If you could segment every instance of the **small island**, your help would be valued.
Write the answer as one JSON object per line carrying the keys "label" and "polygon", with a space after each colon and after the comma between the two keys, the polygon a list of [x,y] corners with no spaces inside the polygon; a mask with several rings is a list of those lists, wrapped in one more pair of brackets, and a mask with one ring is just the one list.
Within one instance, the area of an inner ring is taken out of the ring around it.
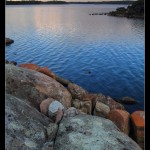
{"label": "small island", "polygon": [[131,6],[130,5],[126,8],[122,7],[117,8],[116,11],[112,11],[107,14],[110,16],[116,16],[120,17],[135,18],[139,18],[144,19],[144,0],[139,0],[134,2],[133,2]]}
{"label": "small island", "polygon": [[9,38],[5,38],[5,45],[9,45],[15,42],[13,41],[15,40],[13,40]]}

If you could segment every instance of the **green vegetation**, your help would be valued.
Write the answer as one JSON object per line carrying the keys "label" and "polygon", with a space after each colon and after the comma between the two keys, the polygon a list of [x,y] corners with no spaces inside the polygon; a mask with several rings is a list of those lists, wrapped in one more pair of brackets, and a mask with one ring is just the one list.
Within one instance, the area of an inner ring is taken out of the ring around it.
{"label": "green vegetation", "polygon": [[116,16],[132,18],[144,18],[144,0],[140,0],[133,2],[132,5],[127,7],[128,8],[121,7],[116,9],[116,11],[113,11],[108,14],[108,15],[112,16]]}

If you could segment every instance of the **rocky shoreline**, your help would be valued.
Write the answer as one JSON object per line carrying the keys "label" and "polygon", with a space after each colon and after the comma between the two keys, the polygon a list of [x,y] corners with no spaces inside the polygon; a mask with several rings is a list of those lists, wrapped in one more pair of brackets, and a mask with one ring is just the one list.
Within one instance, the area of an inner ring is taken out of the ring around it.
{"label": "rocky shoreline", "polygon": [[[126,111],[123,105],[109,96],[106,96],[101,93],[91,93],[74,83],[58,76],[47,67],[41,67],[35,64],[21,64],[18,66],[14,66],[18,63],[11,63],[7,60],[5,65],[6,95],[5,117],[6,139],[6,149],[17,148],[15,149],[48,150],[59,150],[63,149],[68,150],[87,150],[106,149],[117,150],[124,149],[133,150],[144,149],[144,111],[138,110],[131,114]],[[57,100],[62,103],[65,108],[68,109],[73,107],[81,113],[77,114],[74,116],[64,116],[59,125],[55,124],[52,119],[40,112],[40,105],[44,100],[48,98],[52,100]],[[122,102],[132,103],[130,104],[137,103],[132,99],[125,97]]]}
{"label": "rocky shoreline", "polygon": [[13,40],[9,38],[5,38],[5,43],[7,46],[15,42],[13,41],[15,40]]}

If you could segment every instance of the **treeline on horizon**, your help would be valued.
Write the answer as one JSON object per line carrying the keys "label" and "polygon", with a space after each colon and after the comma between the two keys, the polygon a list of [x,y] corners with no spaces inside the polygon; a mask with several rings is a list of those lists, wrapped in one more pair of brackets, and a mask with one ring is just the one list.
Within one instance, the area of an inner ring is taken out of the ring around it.
{"label": "treeline on horizon", "polygon": [[6,1],[6,5],[18,5],[33,4],[131,4],[135,1],[109,1],[95,2],[89,2],[91,1],[87,2],[73,2],[59,1],[53,0],[55,1],[41,1],[29,0],[27,1]]}

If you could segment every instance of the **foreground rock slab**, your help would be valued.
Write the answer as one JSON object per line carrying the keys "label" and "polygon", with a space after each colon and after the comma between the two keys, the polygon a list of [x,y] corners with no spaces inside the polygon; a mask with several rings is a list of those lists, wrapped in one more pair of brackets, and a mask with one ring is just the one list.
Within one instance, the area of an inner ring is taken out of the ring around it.
{"label": "foreground rock slab", "polygon": [[6,92],[24,100],[25,101],[38,109],[39,109],[40,103],[44,100],[48,98],[52,98],[57,100],[61,102],[64,106],[64,107],[69,108],[71,105],[71,99],[72,99],[71,95],[67,89],[62,85],[58,82],[50,77],[36,71],[31,70],[19,67],[14,66],[9,64],[5,64],[5,72],[6,88]]}
{"label": "foreground rock slab", "polygon": [[[24,150],[34,150],[41,149],[47,140],[53,141],[52,140],[54,139],[56,131],[57,131],[57,127],[54,128],[54,124],[49,118],[42,114],[34,108],[29,105],[20,99],[17,98],[9,94],[6,94],[5,105],[5,149],[12,150]],[[53,127],[53,132],[49,132],[51,126],[51,128]]]}
{"label": "foreground rock slab", "polygon": [[123,133],[119,131],[115,124],[111,121],[107,119],[95,116],[85,115],[77,115],[73,117],[64,117],[61,122],[59,126],[59,128],[55,142],[54,150],[103,150],[107,149],[112,150],[141,150],[141,149],[133,140]]}

